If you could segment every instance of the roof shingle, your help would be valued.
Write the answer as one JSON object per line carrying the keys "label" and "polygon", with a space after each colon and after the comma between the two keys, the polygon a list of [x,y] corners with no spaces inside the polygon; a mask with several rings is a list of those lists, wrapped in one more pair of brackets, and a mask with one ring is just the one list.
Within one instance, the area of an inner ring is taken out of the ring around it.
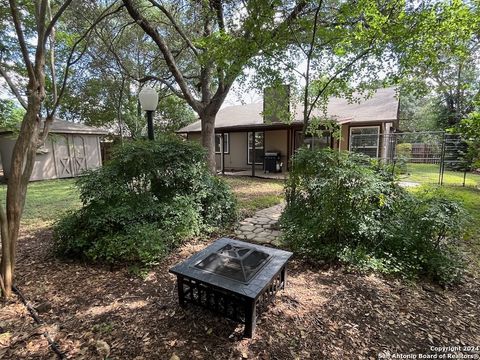
{"label": "roof shingle", "polygon": [[[378,89],[370,98],[362,99],[358,102],[351,103],[347,99],[334,97],[330,98],[327,108],[327,116],[336,120],[340,123],[359,122],[368,122],[393,121],[397,120],[397,115],[399,102],[396,96],[396,92],[395,88]],[[263,104],[261,102],[249,104],[230,106],[220,110],[216,117],[215,128],[219,130],[223,128],[253,126],[263,124]],[[179,130],[178,133],[201,132],[201,122],[197,121]],[[294,122],[303,122],[303,110],[301,104],[296,104],[294,111]],[[319,109],[314,109],[313,116],[324,116],[323,111]]]}

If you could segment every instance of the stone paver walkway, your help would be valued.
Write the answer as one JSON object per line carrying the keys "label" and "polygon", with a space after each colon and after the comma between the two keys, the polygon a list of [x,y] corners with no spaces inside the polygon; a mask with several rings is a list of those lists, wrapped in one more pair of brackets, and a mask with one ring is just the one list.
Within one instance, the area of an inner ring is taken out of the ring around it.
{"label": "stone paver walkway", "polygon": [[282,203],[271,207],[257,211],[252,217],[247,218],[240,222],[235,231],[236,236],[240,239],[247,240],[263,244],[271,244],[275,246],[280,246],[279,237],[281,233],[278,227],[278,221],[286,204]]}

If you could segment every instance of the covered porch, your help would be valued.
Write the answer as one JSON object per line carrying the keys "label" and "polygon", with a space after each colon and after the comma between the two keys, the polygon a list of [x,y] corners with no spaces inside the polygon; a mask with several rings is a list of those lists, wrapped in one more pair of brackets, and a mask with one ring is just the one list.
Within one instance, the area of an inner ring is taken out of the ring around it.
{"label": "covered porch", "polygon": [[[266,173],[262,171],[258,170],[256,170],[254,176],[258,178],[271,179],[278,179],[282,180],[286,178],[288,176],[288,172],[272,173]],[[236,176],[240,177],[247,176],[252,176],[252,171],[250,170],[240,170],[238,171],[226,171],[222,173],[220,170],[218,173],[227,176]]]}
{"label": "covered porch", "polygon": [[248,176],[277,179],[284,179],[290,167],[290,158],[299,144],[296,138],[301,130],[301,124],[297,123],[290,124],[278,123],[272,123],[270,124],[258,124],[253,126],[249,126],[221,128],[216,129],[216,142],[215,144],[217,171],[222,174],[233,176]]}

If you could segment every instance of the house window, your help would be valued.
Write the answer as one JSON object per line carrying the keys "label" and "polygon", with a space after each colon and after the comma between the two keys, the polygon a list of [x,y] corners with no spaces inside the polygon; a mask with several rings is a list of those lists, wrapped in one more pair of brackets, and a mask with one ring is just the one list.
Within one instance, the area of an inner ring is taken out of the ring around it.
{"label": "house window", "polygon": [[371,157],[379,157],[379,148],[380,126],[369,126],[367,127],[350,127],[350,145],[349,147],[350,151],[360,153],[367,155]]}
{"label": "house window", "polygon": [[[331,136],[330,135],[326,135],[321,137],[309,135],[307,135],[303,140],[303,144],[305,144],[307,148],[311,149],[315,149],[326,148],[330,147],[331,140]],[[301,146],[301,142],[300,140],[302,133],[302,131],[295,131],[295,149],[297,149]]]}
{"label": "house window", "polygon": [[[264,132],[255,132],[255,164],[263,164],[264,154]],[[248,132],[248,158],[247,160],[248,164],[252,164],[253,152],[252,132]]]}
{"label": "house window", "polygon": [[[230,134],[227,133],[223,134],[223,148],[225,154],[228,154],[229,152],[229,135]],[[215,153],[219,154],[221,153],[221,149],[220,145],[221,141],[221,136],[222,134],[216,134],[215,137]]]}

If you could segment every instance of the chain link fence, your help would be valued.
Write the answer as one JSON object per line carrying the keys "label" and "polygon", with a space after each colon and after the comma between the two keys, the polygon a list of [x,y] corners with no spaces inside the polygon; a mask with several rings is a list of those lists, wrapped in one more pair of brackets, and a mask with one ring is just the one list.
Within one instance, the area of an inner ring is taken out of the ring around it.
{"label": "chain link fence", "polygon": [[468,164],[465,159],[466,144],[458,135],[448,134],[444,132],[404,132],[406,133],[372,134],[352,134],[350,141],[350,150],[361,153],[377,158],[381,161],[392,165],[395,172],[399,174],[400,180],[406,185],[429,184],[469,186],[480,187],[480,174],[470,171]]}

